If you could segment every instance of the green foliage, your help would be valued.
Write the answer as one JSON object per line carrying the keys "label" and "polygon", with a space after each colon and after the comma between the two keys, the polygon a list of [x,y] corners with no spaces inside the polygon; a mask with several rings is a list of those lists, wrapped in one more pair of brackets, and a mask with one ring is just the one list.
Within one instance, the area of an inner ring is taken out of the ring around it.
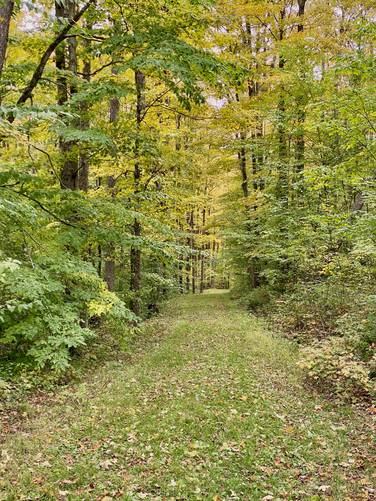
{"label": "green foliage", "polygon": [[7,345],[9,352],[17,351],[18,357],[22,353],[35,360],[37,367],[50,366],[53,370],[62,371],[68,367],[73,350],[85,344],[94,333],[88,327],[90,320],[111,313],[122,319],[130,320],[134,318],[114,294],[107,291],[102,281],[97,276],[94,269],[88,264],[74,259],[67,254],[43,257],[31,267],[12,260],[5,260],[0,263],[0,281],[1,321],[0,344]]}
{"label": "green foliage", "polygon": [[245,298],[247,306],[249,309],[254,310],[266,305],[270,300],[270,296],[269,292],[266,288],[260,287],[258,288],[250,291]]}
{"label": "green foliage", "polygon": [[[8,42],[6,63],[0,75],[0,134],[3,147],[0,162],[0,255],[2,259],[0,353],[1,359],[12,365],[18,359],[41,370],[51,368],[60,373],[67,369],[74,353],[81,352],[84,345],[91,346],[102,321],[121,322],[128,326],[158,311],[158,303],[178,290],[178,283],[198,280],[199,268],[193,271],[194,261],[208,265],[214,236],[202,226],[213,197],[207,195],[208,187],[212,187],[211,173],[202,160],[201,129],[195,128],[188,114],[209,113],[205,103],[208,91],[221,92],[236,68],[208,49],[205,36],[209,23],[212,3],[205,1],[154,2],[142,0],[134,4],[105,2],[97,8],[90,7],[45,61],[40,57],[70,16],[67,2],[56,2],[54,11],[34,17],[33,6],[27,4],[14,20]],[[30,84],[32,88],[28,100],[19,99]],[[192,228],[186,219],[192,212],[195,220]],[[138,86],[136,75],[142,75],[143,84]],[[207,270],[200,280],[209,279]],[[216,264],[210,264],[211,275]]]}
{"label": "green foliage", "polygon": [[[237,170],[243,154],[247,178],[237,176],[227,200],[225,236],[236,279],[235,287],[241,291],[250,308],[261,306],[265,289],[270,292],[271,302],[262,309],[302,346],[314,344],[306,352],[306,368],[309,375],[338,395],[342,388],[345,394],[369,395],[373,386],[375,341],[374,283],[376,278],[375,241],[375,209],[374,164],[376,149],[375,133],[376,101],[374,92],[375,66],[372,46],[375,34],[372,24],[367,16],[348,19],[348,30],[337,46],[328,45],[328,55],[318,51],[311,45],[327,39],[314,23],[309,28],[303,15],[301,32],[295,32],[295,16],[270,21],[268,13],[251,2],[248,15],[254,30],[262,30],[262,23],[275,33],[283,26],[282,44],[270,40],[270,46],[265,45],[250,64],[253,77],[258,86],[249,100],[246,87],[239,86],[237,103],[231,103],[222,111],[224,126],[229,128],[228,116],[235,111],[240,120],[233,125],[237,139],[227,142],[227,148],[236,156]],[[242,57],[248,55],[250,41],[257,46],[259,39],[247,32],[237,50]],[[336,30],[337,14],[329,7],[323,15],[327,20],[329,30]],[[268,58],[278,57],[281,65],[268,65]],[[244,197],[244,182],[249,190]],[[266,73],[260,76],[260,65]]]}

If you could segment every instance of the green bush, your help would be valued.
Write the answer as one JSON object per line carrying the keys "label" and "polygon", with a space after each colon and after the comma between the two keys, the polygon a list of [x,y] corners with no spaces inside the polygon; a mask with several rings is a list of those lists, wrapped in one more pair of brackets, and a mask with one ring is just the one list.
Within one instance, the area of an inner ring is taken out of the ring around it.
{"label": "green bush", "polygon": [[255,289],[248,293],[246,297],[246,301],[248,308],[253,310],[261,307],[269,303],[270,299],[270,294],[266,288],[260,287],[256,289]]}
{"label": "green bush", "polygon": [[53,256],[41,256],[31,267],[13,259],[0,260],[0,344],[8,356],[23,355],[33,361],[38,368],[48,366],[57,371],[64,371],[68,366],[73,350],[85,344],[94,333],[89,327],[90,319],[110,315],[129,320],[135,318],[113,292],[108,291],[103,281],[99,278],[91,265],[67,254],[57,254]]}

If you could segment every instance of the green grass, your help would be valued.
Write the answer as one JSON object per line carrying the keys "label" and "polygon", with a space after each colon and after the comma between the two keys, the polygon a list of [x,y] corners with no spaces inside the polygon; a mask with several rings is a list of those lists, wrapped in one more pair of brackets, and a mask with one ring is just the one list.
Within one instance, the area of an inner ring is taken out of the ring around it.
{"label": "green grass", "polygon": [[297,353],[291,344],[267,332],[261,322],[233,305],[226,294],[206,294],[176,299],[169,303],[161,316],[147,323],[145,336],[147,341],[141,339],[130,360],[108,363],[91,374],[90,380],[62,391],[56,396],[54,404],[45,406],[29,419],[23,431],[8,438],[0,453],[0,499],[12,500],[33,499],[106,500],[233,500],[332,499],[341,500],[372,499],[372,470],[368,460],[371,438],[364,418],[347,407],[337,407],[306,388],[296,364]]}

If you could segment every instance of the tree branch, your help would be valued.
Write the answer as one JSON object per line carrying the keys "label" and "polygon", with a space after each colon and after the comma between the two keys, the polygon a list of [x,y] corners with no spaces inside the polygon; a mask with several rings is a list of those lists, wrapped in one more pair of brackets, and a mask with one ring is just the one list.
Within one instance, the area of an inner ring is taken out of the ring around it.
{"label": "tree branch", "polygon": [[[101,67],[94,71],[90,73],[90,77],[94,76],[106,68],[113,65],[122,63],[125,61],[119,60],[115,61],[112,61],[101,66]],[[77,72],[79,73],[77,74],[82,76],[84,74],[81,72]]]}
{"label": "tree branch", "polygon": [[62,219],[47,208],[38,200],[30,196],[23,192],[14,190],[10,188],[10,185],[2,185],[0,188],[7,189],[18,195],[28,199],[29,200],[35,203],[45,212],[51,216],[56,220],[61,223],[67,226],[74,228],[79,228],[79,227],[67,221]]}
{"label": "tree branch", "polygon": [[[89,0],[76,14],[73,18],[70,19],[50,45],[46,49],[29,83],[17,101],[17,105],[22,105],[31,97],[34,89],[41,78],[46,65],[50,57],[59,44],[65,39],[67,34],[74,25],[75,25],[88,9],[96,0]],[[12,123],[16,116],[12,113],[8,118],[8,122]]]}

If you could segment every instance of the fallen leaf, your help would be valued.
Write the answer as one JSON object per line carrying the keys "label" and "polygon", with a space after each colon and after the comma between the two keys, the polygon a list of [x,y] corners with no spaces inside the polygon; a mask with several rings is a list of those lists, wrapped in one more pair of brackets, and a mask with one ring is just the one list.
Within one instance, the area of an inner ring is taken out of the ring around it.
{"label": "fallen leaf", "polygon": [[318,487],[318,490],[321,492],[328,493],[330,491],[331,487],[328,485],[322,485]]}
{"label": "fallen leaf", "polygon": [[292,434],[294,431],[294,427],[290,425],[286,426],[284,429],[285,433],[290,434]]}

